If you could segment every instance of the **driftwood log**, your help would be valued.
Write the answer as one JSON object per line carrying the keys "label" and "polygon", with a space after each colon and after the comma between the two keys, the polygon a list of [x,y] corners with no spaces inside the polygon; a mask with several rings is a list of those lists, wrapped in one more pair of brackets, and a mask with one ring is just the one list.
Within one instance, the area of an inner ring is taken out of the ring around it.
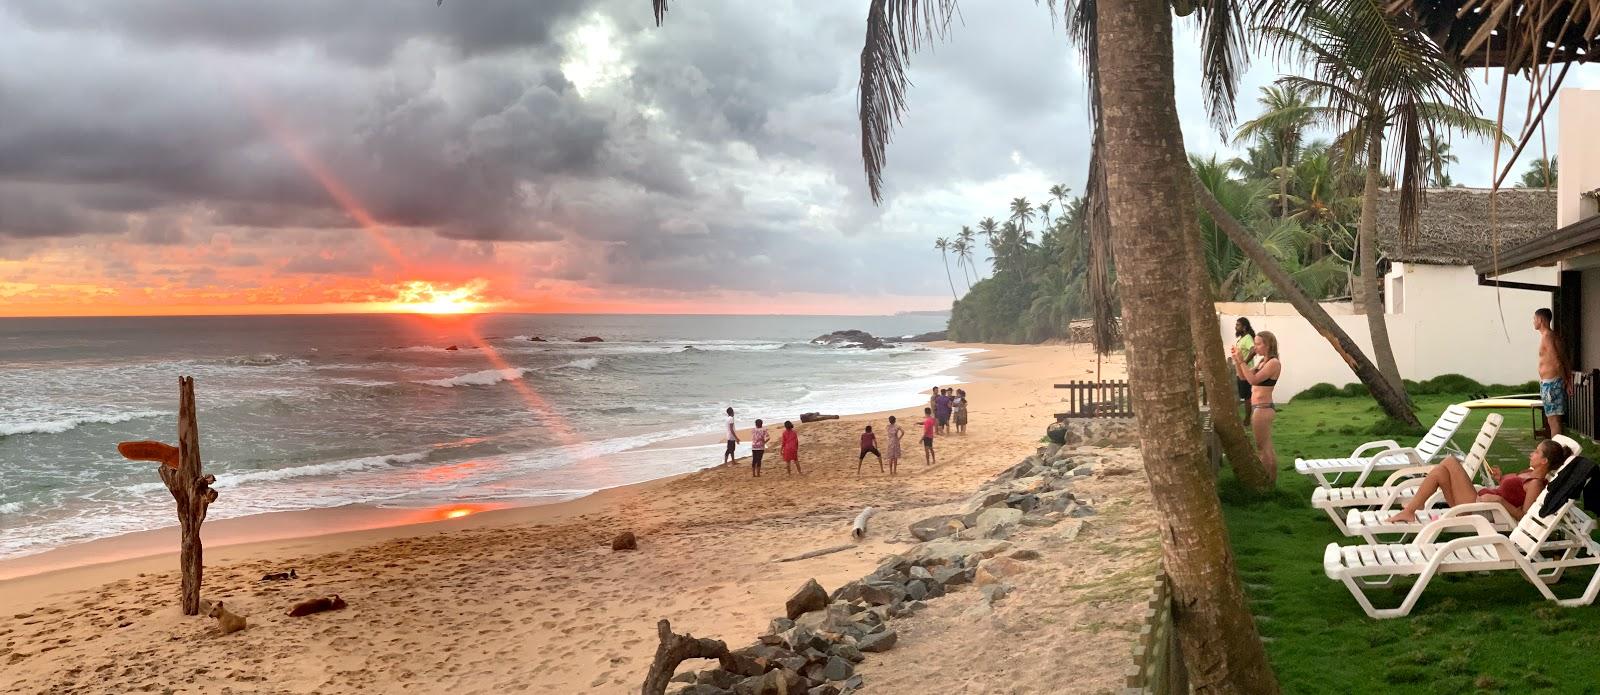
{"label": "driftwood log", "polygon": [[868,506],[856,517],[852,526],[852,536],[856,539],[863,539],[867,532],[867,528],[868,520],[879,511],[873,507]]}
{"label": "driftwood log", "polygon": [[811,551],[797,555],[783,558],[776,561],[782,563],[807,559],[849,550],[856,547],[855,544],[845,544]]}
{"label": "driftwood log", "polygon": [[663,619],[658,622],[659,645],[641,690],[642,695],[663,695],[678,666],[682,661],[695,658],[721,659],[729,653],[724,641],[705,638],[696,638],[687,634],[680,635],[672,632],[668,620]]}
{"label": "driftwood log", "polygon": [[841,417],[837,415],[825,415],[814,411],[809,413],[803,413],[800,417],[802,423],[808,423],[827,420],[836,420]]}
{"label": "driftwood log", "polygon": [[118,444],[118,451],[131,460],[157,461],[162,464],[158,469],[160,477],[174,498],[181,532],[180,567],[182,572],[180,598],[183,615],[201,615],[200,596],[203,560],[200,527],[206,516],[209,505],[217,499],[217,491],[210,487],[216,477],[202,473],[199,449],[193,377],[179,377],[180,399],[178,419],[178,444],[176,448],[157,442],[126,442]]}

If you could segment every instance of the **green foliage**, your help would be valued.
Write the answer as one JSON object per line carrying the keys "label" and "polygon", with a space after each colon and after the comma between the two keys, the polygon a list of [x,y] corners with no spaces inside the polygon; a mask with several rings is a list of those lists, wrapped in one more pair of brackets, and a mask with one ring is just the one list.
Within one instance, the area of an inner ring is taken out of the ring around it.
{"label": "green foliage", "polygon": [[[1248,497],[1225,467],[1218,482],[1235,557],[1264,638],[1270,661],[1285,693],[1600,692],[1600,661],[1592,657],[1600,641],[1590,635],[1600,620],[1600,606],[1561,608],[1546,601],[1515,572],[1449,575],[1435,579],[1409,618],[1376,621],[1367,618],[1343,584],[1326,578],[1320,561],[1328,543],[1351,544],[1358,540],[1343,537],[1321,511],[1309,507],[1313,482],[1293,472],[1294,458],[1344,456],[1363,441],[1392,436],[1368,396],[1296,399],[1281,410],[1273,428],[1281,467],[1278,490],[1265,500]],[[1507,471],[1523,470],[1534,441],[1525,424],[1515,427],[1509,419],[1489,451],[1489,462]],[[1411,393],[1422,420],[1431,423],[1447,405],[1476,396],[1466,392],[1426,394]],[[1372,591],[1375,603],[1396,606],[1412,584],[1402,579],[1392,588]],[[1461,444],[1480,428],[1486,413],[1477,410],[1462,425],[1456,441]],[[1588,581],[1587,570],[1564,575],[1557,593]],[[1489,392],[1515,392],[1518,388],[1489,385]],[[1346,426],[1363,431],[1355,435],[1341,431]]]}
{"label": "green foliage", "polygon": [[[977,236],[966,227],[956,239],[970,238],[974,246],[985,245],[992,254],[993,274],[972,284],[969,292],[954,303],[948,327],[951,339],[964,342],[1031,343],[1066,337],[1072,319],[1090,316],[1088,281],[1089,242],[1086,235],[1084,198],[1068,196],[1065,185],[1051,187],[1047,202],[1035,205],[1020,197],[1012,201],[1003,224],[990,217],[977,223]],[[1029,224],[1044,223],[1043,232],[1035,244]],[[1057,216],[1049,217],[1053,208]]]}
{"label": "green foliage", "polygon": [[[1448,394],[1461,395],[1461,400],[1469,400],[1494,395],[1505,395],[1537,393],[1539,389],[1538,381],[1531,381],[1518,384],[1495,384],[1485,385],[1459,374],[1444,374],[1420,382],[1409,380],[1403,381],[1407,392],[1412,395],[1427,395]],[[1327,383],[1318,383],[1296,394],[1291,401],[1312,400],[1345,397],[1366,397],[1370,394],[1363,384],[1356,382],[1340,387]]]}
{"label": "green foliage", "polygon": [[1558,182],[1558,158],[1542,159],[1531,161],[1528,168],[1522,175],[1517,186],[1524,188],[1555,188]]}

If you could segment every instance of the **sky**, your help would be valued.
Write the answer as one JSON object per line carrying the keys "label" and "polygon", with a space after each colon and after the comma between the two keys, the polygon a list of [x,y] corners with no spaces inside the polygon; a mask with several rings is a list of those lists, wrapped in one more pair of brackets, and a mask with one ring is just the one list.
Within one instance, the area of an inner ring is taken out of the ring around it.
{"label": "sky", "polygon": [[[1013,196],[1040,202],[1054,182],[1082,191],[1090,138],[1081,64],[1047,9],[1028,2],[969,4],[950,40],[912,58],[909,113],[888,151],[885,201],[872,204],[861,169],[856,91],[866,0],[677,0],[663,29],[654,28],[648,0],[275,0],[7,0],[0,16],[0,316],[380,311],[418,302],[512,311],[873,314],[949,308],[952,284],[965,291],[964,270],[946,267],[932,243],[986,216],[1002,218]],[[1199,51],[1189,21],[1178,20],[1178,103],[1190,151],[1228,158],[1240,151],[1211,127],[1199,96]],[[1457,141],[1456,181],[1487,186],[1492,153],[1487,144]],[[1240,87],[1240,116],[1255,115],[1254,94],[1281,71],[1272,60],[1257,59]],[[1600,88],[1600,68],[1579,66],[1567,85]],[[1522,124],[1524,91],[1508,97],[1507,123]],[[1499,76],[1480,95],[1493,115]]]}

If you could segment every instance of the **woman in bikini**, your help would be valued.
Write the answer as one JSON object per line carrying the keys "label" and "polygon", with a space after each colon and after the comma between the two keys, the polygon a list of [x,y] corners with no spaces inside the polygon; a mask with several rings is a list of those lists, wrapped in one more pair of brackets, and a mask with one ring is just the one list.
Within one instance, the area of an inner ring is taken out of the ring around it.
{"label": "woman in bikini", "polygon": [[1491,466],[1487,469],[1497,482],[1497,486],[1478,490],[1458,458],[1450,455],[1431,469],[1411,499],[1400,512],[1391,517],[1387,521],[1416,521],[1416,514],[1435,491],[1441,491],[1449,507],[1475,502],[1495,502],[1501,504],[1514,519],[1520,520],[1531,508],[1533,502],[1546,485],[1552,468],[1569,458],[1571,454],[1562,444],[1553,440],[1542,440],[1529,456],[1529,468],[1521,473],[1502,475],[1498,468]]}
{"label": "woman in bikini", "polygon": [[1251,415],[1250,425],[1255,437],[1259,456],[1269,479],[1275,481],[1277,470],[1277,461],[1272,439],[1272,427],[1276,414],[1276,407],[1272,400],[1274,388],[1281,375],[1281,362],[1278,357],[1278,345],[1275,335],[1267,331],[1262,331],[1255,336],[1254,351],[1259,358],[1254,368],[1246,364],[1247,355],[1240,355],[1237,345],[1232,348],[1233,362],[1239,377],[1251,385],[1250,404]]}

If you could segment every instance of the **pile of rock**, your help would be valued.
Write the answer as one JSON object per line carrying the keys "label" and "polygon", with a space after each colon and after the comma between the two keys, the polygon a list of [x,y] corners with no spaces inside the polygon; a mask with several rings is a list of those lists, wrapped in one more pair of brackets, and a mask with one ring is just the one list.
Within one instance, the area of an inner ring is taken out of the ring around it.
{"label": "pile of rock", "polygon": [[894,346],[864,331],[853,329],[849,330],[839,331],[819,336],[810,341],[813,344],[844,348],[858,348],[870,350],[890,347]]}
{"label": "pile of rock", "polygon": [[1037,550],[1016,548],[1008,539],[1016,526],[1052,526],[1066,519],[1095,514],[1087,499],[1076,498],[1070,489],[1074,480],[1092,474],[1099,459],[1050,444],[997,475],[954,512],[913,522],[909,532],[922,542],[882,563],[874,572],[827,593],[813,578],[786,601],[784,617],[775,619],[753,645],[727,653],[714,668],[676,674],[677,695],[765,695],[776,694],[839,695],[860,689],[864,679],[854,671],[867,653],[890,650],[899,637],[889,626],[890,619],[910,615],[962,585],[972,584],[982,592],[984,608],[1005,598],[1013,588],[1006,580],[1023,571],[1025,562],[1041,557]]}
{"label": "pile of rock", "polygon": [[1047,433],[1050,440],[1058,444],[1073,445],[1084,445],[1107,448],[1137,447],[1139,443],[1136,419],[1124,418],[1066,418],[1051,425]]}

